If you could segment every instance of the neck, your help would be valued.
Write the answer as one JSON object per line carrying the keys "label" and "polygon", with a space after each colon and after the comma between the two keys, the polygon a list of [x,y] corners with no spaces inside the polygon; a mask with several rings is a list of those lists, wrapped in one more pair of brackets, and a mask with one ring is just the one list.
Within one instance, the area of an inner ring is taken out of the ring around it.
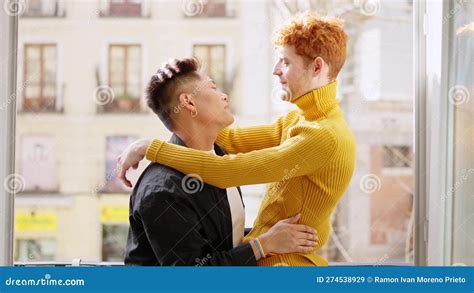
{"label": "neck", "polygon": [[338,105],[338,102],[336,98],[336,93],[337,83],[338,82],[334,81],[326,85],[312,90],[311,90],[297,98],[292,101],[300,109],[307,120],[317,120],[327,116],[332,109]]}
{"label": "neck", "polygon": [[205,126],[197,125],[196,123],[192,123],[186,127],[180,127],[180,129],[175,130],[174,133],[185,143],[187,147],[199,150],[208,151],[212,150],[217,137],[219,131],[212,129],[209,125]]}
{"label": "neck", "polygon": [[331,80],[327,79],[329,78],[325,78],[322,80],[320,80],[312,82],[309,88],[305,91],[304,91],[305,93],[316,90],[320,88],[324,87],[330,84],[335,81],[335,79]]}

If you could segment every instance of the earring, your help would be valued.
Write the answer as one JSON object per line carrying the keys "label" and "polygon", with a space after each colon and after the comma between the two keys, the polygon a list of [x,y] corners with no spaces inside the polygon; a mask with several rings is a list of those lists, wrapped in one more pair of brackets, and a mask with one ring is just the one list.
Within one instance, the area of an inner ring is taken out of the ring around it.
{"label": "earring", "polygon": [[192,118],[193,116],[193,118],[197,116],[197,114],[198,114],[196,109],[194,109],[193,111],[192,109],[191,116]]}

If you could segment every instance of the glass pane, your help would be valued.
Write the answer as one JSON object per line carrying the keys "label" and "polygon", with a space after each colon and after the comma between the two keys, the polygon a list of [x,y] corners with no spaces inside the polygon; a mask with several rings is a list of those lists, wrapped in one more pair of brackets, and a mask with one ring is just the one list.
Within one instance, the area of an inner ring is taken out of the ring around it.
{"label": "glass pane", "polygon": [[132,99],[136,99],[140,98],[142,92],[142,88],[140,83],[132,83],[130,81],[127,87],[127,91],[128,96]]}
{"label": "glass pane", "polygon": [[[319,253],[334,262],[367,262],[381,265],[393,263],[413,263],[413,202],[413,112],[412,69],[413,65],[412,8],[406,1],[381,1],[374,11],[365,11],[362,7],[358,7],[344,15],[345,27],[348,37],[346,60],[338,79],[338,97],[345,117],[356,138],[357,146],[357,157],[355,173],[347,190],[342,198],[332,219],[332,231],[330,241]],[[337,5],[330,0],[321,5],[321,11],[333,11]],[[278,103],[272,101],[273,108],[279,111],[289,111]],[[356,16],[351,19],[348,15]]]}
{"label": "glass pane", "polygon": [[121,192],[128,192],[130,189],[126,187],[119,181],[117,172],[116,168],[116,164],[117,158],[126,147],[135,140],[138,138],[130,136],[111,136],[106,138],[106,148],[105,177],[106,181],[105,188],[106,191]]}
{"label": "glass pane", "polygon": [[114,97],[119,97],[125,95],[125,87],[124,83],[111,83],[110,86],[112,88],[114,95]]}
{"label": "glass pane", "polygon": [[113,0],[115,1],[110,1],[109,6],[109,15],[112,16],[121,16],[125,17],[132,16],[140,16],[141,14],[141,3],[142,1],[135,0],[133,1],[129,0],[123,1],[119,1]]}
{"label": "glass pane", "polygon": [[112,261],[119,262],[123,261],[125,250],[125,245],[127,237],[128,231],[128,225],[102,225],[102,261]]}
{"label": "glass pane", "polygon": [[193,55],[199,59],[204,67],[207,67],[208,62],[209,64],[208,55],[208,47],[203,45],[194,45],[193,50]]}
{"label": "glass pane", "polygon": [[225,62],[225,45],[194,45],[194,54],[201,62],[205,73],[209,75],[216,83],[217,87],[221,90],[225,90],[225,69],[226,71]]}
{"label": "glass pane", "polygon": [[210,73],[211,77],[215,80],[217,87],[224,91],[225,81],[225,46],[216,45],[218,46],[213,46],[210,51],[211,57],[211,62],[210,62],[212,66],[210,69]]}
{"label": "glass pane", "polygon": [[26,45],[25,48],[26,48],[25,53],[26,51],[26,56],[27,60],[39,60],[41,52],[40,51],[40,46],[30,45]]}
{"label": "glass pane", "polygon": [[45,84],[45,85],[43,89],[43,97],[46,98],[54,98],[56,95],[56,84],[54,83]]}
{"label": "glass pane", "polygon": [[122,46],[111,46],[110,49],[109,66],[110,70],[109,75],[110,80],[109,81],[110,84],[124,84],[125,80],[125,76],[124,72],[125,68],[125,53],[126,49]]}
{"label": "glass pane", "polygon": [[28,84],[25,89],[25,98],[28,99],[35,99],[39,97],[41,93],[41,87],[36,83],[28,83]]}
{"label": "glass pane", "polygon": [[136,98],[140,97],[141,89],[141,50],[139,46],[129,46],[128,49],[128,58],[127,62],[128,62],[127,66],[128,70],[127,75],[127,91],[131,98]]}
{"label": "glass pane", "polygon": [[56,60],[56,46],[46,45],[48,46],[43,46],[43,53],[45,61],[46,62],[55,62]]}
{"label": "glass pane", "polygon": [[474,185],[474,1],[466,1],[461,3],[451,2],[456,12],[449,20],[451,29],[449,37],[452,48],[452,54],[448,64],[451,64],[450,71],[448,99],[451,107],[453,107],[454,135],[453,153],[454,165],[453,184],[448,191],[453,200],[453,244],[452,262],[473,266],[474,264],[474,199],[473,195]]}
{"label": "glass pane", "polygon": [[26,3],[26,8],[25,15],[30,16],[56,16],[57,14],[58,5],[57,0],[27,0]]}
{"label": "glass pane", "polygon": [[40,78],[41,52],[41,47],[39,46],[34,46],[29,45],[25,46],[25,53],[26,63],[25,74],[26,74],[25,78],[25,82],[39,82]]}
{"label": "glass pane", "polygon": [[[42,85],[44,97],[62,91],[62,114],[29,113],[17,116],[17,169],[25,180],[25,188],[15,199],[16,214],[22,215],[24,224],[15,230],[16,240],[30,240],[55,239],[54,253],[54,259],[68,261],[77,258],[94,261],[122,259],[125,235],[123,206],[127,206],[131,191],[117,180],[116,157],[137,137],[155,137],[168,140],[170,133],[150,109],[135,116],[132,109],[141,101],[122,98],[126,95],[140,96],[151,76],[167,58],[181,58],[193,54],[201,60],[205,72],[214,78],[221,90],[225,90],[225,76],[232,76],[232,99],[239,108],[235,126],[269,124],[294,109],[294,105],[273,99],[272,94],[279,80],[271,74],[276,56],[271,40],[271,33],[285,21],[284,17],[297,12],[289,1],[280,1],[282,5],[274,5],[276,1],[250,1],[245,5],[237,5],[240,11],[231,22],[220,20],[206,22],[184,21],[181,13],[167,13],[182,11],[182,1],[146,1],[151,13],[148,20],[130,18],[125,21],[114,19],[90,21],[93,8],[105,8],[94,1],[76,1],[74,5],[74,21],[60,21],[62,30],[58,30],[58,22],[32,18],[19,20],[20,38],[26,40],[42,39],[64,41],[57,49],[44,46],[44,63],[41,64],[39,46],[34,46],[19,55],[19,64],[27,64],[24,73],[29,81],[26,94],[38,98]],[[344,0],[347,6],[341,6],[339,1],[311,1],[321,13],[343,11],[349,40],[346,63],[340,75],[338,97],[346,119],[357,140],[357,154],[356,171],[331,220],[331,237],[317,253],[333,262],[369,262],[382,264],[394,262],[411,262],[413,254],[412,238],[413,220],[412,138],[413,134],[412,51],[412,7],[404,0],[385,1],[373,15],[366,15],[354,1]],[[242,186],[248,228],[254,223],[265,194],[265,185]],[[115,100],[97,101],[95,91],[106,82],[115,92]],[[138,7],[122,5],[137,1],[115,1],[114,13],[125,15]],[[121,205],[120,210],[104,216],[101,206]],[[64,38],[65,31],[73,34],[78,46],[70,46]],[[47,103],[46,99],[32,99],[24,102],[32,107]],[[143,169],[129,171],[127,175],[134,184]],[[50,138],[50,144],[43,140],[22,139],[29,136]],[[161,21],[180,24],[165,27],[153,25]],[[218,7],[228,9],[226,1],[212,1]],[[141,39],[149,50],[131,44]],[[28,244],[21,244],[23,256],[29,254]],[[227,40],[235,47],[227,48],[218,40]],[[196,45],[188,49],[189,40],[195,41]],[[61,88],[54,88],[57,80],[61,81]],[[107,40],[115,40],[112,45],[104,45]],[[257,11],[251,2],[259,3]],[[31,218],[31,212],[42,217]],[[138,28],[139,34],[128,33]]]}
{"label": "glass pane", "polygon": [[55,260],[56,242],[54,239],[23,239],[17,240],[16,251],[16,260],[24,262],[33,261],[50,261]]}

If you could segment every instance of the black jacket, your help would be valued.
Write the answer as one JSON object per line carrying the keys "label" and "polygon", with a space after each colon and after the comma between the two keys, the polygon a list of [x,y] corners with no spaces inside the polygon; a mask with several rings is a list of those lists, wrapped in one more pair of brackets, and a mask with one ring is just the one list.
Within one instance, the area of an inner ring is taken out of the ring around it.
{"label": "black jacket", "polygon": [[[233,248],[231,211],[225,190],[206,184],[169,167],[155,163],[151,163],[140,176],[131,196],[129,206],[129,218],[130,224],[125,254],[125,265],[173,266],[177,265],[196,266],[237,266],[256,265],[255,255],[249,243]],[[170,142],[176,144],[185,146],[183,142],[174,134]],[[223,151],[215,144],[215,154],[224,155]]]}

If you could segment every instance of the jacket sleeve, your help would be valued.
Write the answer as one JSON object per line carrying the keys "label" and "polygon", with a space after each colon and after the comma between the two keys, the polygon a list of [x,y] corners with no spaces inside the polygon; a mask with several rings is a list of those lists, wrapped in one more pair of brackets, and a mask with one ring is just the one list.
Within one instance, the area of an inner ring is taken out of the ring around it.
{"label": "jacket sleeve", "polygon": [[256,266],[256,260],[251,246],[247,243],[227,251],[215,251],[209,240],[200,233],[201,229],[201,224],[191,204],[184,195],[173,193],[166,191],[155,191],[145,197],[140,209],[140,213],[145,231],[146,236],[150,243],[153,251],[160,264],[166,266]]}
{"label": "jacket sleeve", "polygon": [[276,146],[280,144],[283,130],[285,126],[291,124],[298,116],[296,110],[291,112],[286,116],[279,117],[276,122],[268,125],[256,126],[241,128],[232,128],[228,127],[221,130],[218,135],[216,143],[224,148],[229,154],[243,153]]}

